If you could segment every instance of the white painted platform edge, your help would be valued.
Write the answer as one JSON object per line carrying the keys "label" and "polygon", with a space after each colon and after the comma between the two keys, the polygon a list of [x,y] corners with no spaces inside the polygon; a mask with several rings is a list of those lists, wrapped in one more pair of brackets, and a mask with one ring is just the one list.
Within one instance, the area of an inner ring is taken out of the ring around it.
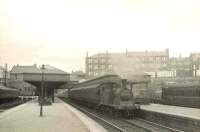
{"label": "white painted platform edge", "polygon": [[[172,116],[176,117],[185,118],[193,120],[200,120],[200,118],[197,116],[192,115],[188,115],[184,113],[181,112],[177,113],[176,110],[177,112],[179,108],[183,108],[183,109],[185,108],[185,110],[190,109],[194,109],[199,110],[199,114],[200,113],[200,109],[196,108],[184,107],[179,106],[167,105],[159,104],[155,104],[151,103],[151,105],[159,105],[156,107],[163,107],[161,106],[168,107],[166,106],[173,107],[174,109],[174,111],[166,112],[164,108],[163,111],[159,110],[154,109],[156,108],[151,109],[153,108],[143,107],[143,106],[147,106],[149,105],[145,105],[141,106],[140,109],[152,112],[159,113]],[[177,107],[177,109],[174,108]],[[190,114],[192,114],[191,112]]]}
{"label": "white painted platform edge", "polygon": [[14,107],[4,111],[5,112],[0,113],[0,119],[4,118],[10,114],[20,109],[26,105],[28,105],[26,104],[32,101],[29,101],[25,103]]}

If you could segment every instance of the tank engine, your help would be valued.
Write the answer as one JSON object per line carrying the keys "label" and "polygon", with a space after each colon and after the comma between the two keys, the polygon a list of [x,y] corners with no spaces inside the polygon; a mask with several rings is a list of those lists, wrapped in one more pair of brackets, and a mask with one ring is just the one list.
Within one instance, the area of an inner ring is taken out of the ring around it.
{"label": "tank engine", "polygon": [[69,96],[70,98],[86,104],[90,106],[94,106],[96,108],[101,109],[101,110],[110,112],[112,114],[116,114],[118,115],[122,113],[128,115],[128,116],[133,114],[133,110],[137,109],[136,108],[132,91],[130,84],[127,80],[122,78],[117,75],[105,75],[100,77],[90,80],[77,84],[72,88],[69,91]]}

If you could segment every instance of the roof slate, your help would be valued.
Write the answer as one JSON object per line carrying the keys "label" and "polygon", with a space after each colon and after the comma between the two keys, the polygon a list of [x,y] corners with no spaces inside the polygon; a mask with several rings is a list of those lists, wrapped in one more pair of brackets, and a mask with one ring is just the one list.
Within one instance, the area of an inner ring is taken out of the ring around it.
{"label": "roof slate", "polygon": [[[42,73],[42,69],[35,66],[13,66],[12,71],[11,69],[11,74],[14,73]],[[69,74],[61,70],[56,68],[49,65],[45,65],[45,68],[43,72],[46,74]]]}

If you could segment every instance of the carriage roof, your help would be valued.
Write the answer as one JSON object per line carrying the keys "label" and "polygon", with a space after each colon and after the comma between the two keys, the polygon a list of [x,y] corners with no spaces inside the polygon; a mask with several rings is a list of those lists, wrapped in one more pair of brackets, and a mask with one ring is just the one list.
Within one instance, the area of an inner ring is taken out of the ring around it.
{"label": "carriage roof", "polygon": [[74,88],[82,86],[92,85],[100,83],[119,83],[117,84],[121,83],[121,80],[127,80],[128,82],[135,83],[144,83],[149,82],[150,79],[148,79],[150,78],[146,79],[147,75],[149,78],[149,75],[145,74],[140,74],[124,75],[110,74],[106,74],[108,75],[105,75],[92,79],[82,82],[78,84],[74,85]]}
{"label": "carriage roof", "polygon": [[6,87],[2,85],[0,85],[0,90],[13,91],[19,91],[17,89]]}

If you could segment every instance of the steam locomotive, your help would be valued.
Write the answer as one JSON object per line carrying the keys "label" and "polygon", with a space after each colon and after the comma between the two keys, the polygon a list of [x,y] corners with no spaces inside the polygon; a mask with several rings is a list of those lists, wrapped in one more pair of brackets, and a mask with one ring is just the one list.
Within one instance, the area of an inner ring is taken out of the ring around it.
{"label": "steam locomotive", "polygon": [[72,99],[83,103],[101,110],[106,111],[107,111],[113,115],[120,115],[122,114],[126,116],[131,116],[134,114],[134,110],[135,110],[140,107],[139,106],[135,104],[135,100],[133,95],[132,88],[134,83],[129,81],[127,78],[120,77],[119,75],[112,74],[114,75],[106,75],[93,79],[74,85],[69,91],[68,97]]}

